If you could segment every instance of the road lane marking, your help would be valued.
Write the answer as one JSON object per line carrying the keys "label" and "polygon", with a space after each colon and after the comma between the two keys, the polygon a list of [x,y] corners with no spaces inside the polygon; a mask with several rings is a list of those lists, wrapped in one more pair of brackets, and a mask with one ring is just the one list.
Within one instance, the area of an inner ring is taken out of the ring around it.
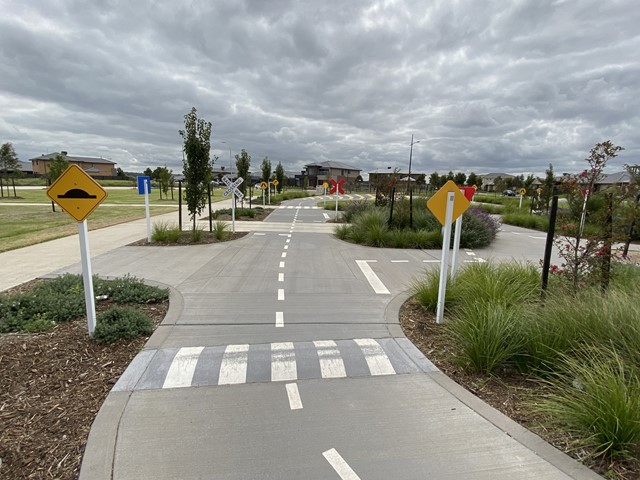
{"label": "road lane marking", "polygon": [[297,368],[296,364],[294,346],[292,342],[284,342],[280,343],[271,343],[271,381],[288,381],[297,379]]}
{"label": "road lane marking", "polygon": [[299,391],[298,387],[296,383],[291,383],[285,385],[290,405],[291,410],[299,409],[303,408]]}
{"label": "road lane marking", "polygon": [[289,245],[285,245],[284,248],[284,250],[287,250],[289,247]]}
{"label": "road lane marking", "polygon": [[343,480],[361,480],[360,478],[351,468],[336,450],[333,448],[329,450],[324,452],[323,451],[323,455],[339,476]]}
{"label": "road lane marking", "polygon": [[279,273],[278,276],[278,281],[280,282],[284,282],[284,273]]}
{"label": "road lane marking", "polygon": [[373,289],[377,294],[390,294],[389,290],[385,286],[372,269],[368,264],[366,260],[356,260],[356,262],[359,267],[367,280]]}
{"label": "road lane marking", "polygon": [[335,342],[331,340],[327,340],[323,341],[314,341],[320,363],[322,378],[342,378],[347,376],[342,358]]}
{"label": "road lane marking", "polygon": [[281,258],[286,258],[287,254],[288,253],[284,252],[281,254]]}
{"label": "road lane marking", "polygon": [[391,263],[409,263],[409,260],[391,260]]}
{"label": "road lane marking", "polygon": [[466,251],[465,251],[467,255],[471,256],[475,256],[476,254],[473,252],[468,250]]}
{"label": "road lane marking", "polygon": [[546,237],[542,236],[538,236],[528,235],[529,238],[536,239],[546,239]]}
{"label": "road lane marking", "polygon": [[254,233],[254,236],[264,236],[267,234],[263,233]]}
{"label": "road lane marking", "polygon": [[191,384],[199,356],[204,347],[184,347],[179,350],[173,360],[165,378],[162,388],[170,388],[189,387]]}
{"label": "road lane marking", "polygon": [[331,217],[330,218],[329,214],[325,213],[323,213],[324,218],[326,219],[330,219]]}
{"label": "road lane marking", "polygon": [[509,232],[515,235],[521,235],[521,232],[515,232],[511,231],[513,232]]}
{"label": "road lane marking", "polygon": [[285,262],[281,261],[279,264],[279,268],[285,268]]}
{"label": "road lane marking", "polygon": [[423,260],[423,263],[438,263],[441,261],[439,260]]}
{"label": "road lane marking", "polygon": [[290,243],[290,239],[287,239],[286,242],[287,244]]}
{"label": "road lane marking", "polygon": [[275,327],[282,328],[280,327],[284,327],[284,317],[283,312],[276,312],[276,313]]}
{"label": "road lane marking", "polygon": [[375,376],[380,375],[392,375],[396,373],[394,368],[382,347],[373,339],[354,339],[354,342],[361,348],[370,371],[371,375]]}
{"label": "road lane marking", "polygon": [[284,301],[285,299],[284,293],[284,289],[278,289],[278,301]]}
{"label": "road lane marking", "polygon": [[222,360],[219,375],[218,385],[242,384],[246,382],[247,364],[249,347],[248,343],[238,345],[228,345],[225,350]]}

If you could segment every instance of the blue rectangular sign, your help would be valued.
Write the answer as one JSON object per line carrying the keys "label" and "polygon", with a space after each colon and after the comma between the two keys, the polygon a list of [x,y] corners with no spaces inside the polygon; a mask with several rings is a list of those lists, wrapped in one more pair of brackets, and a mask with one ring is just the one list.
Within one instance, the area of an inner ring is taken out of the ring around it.
{"label": "blue rectangular sign", "polygon": [[145,194],[145,182],[148,186],[148,191],[150,194],[151,190],[151,181],[150,176],[137,176],[137,181],[138,193],[142,195]]}

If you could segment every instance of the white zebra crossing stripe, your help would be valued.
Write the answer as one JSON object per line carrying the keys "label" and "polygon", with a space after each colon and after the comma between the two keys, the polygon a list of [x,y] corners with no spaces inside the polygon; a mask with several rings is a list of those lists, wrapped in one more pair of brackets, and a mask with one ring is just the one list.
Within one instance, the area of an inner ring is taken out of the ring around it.
{"label": "white zebra crossing stripe", "polygon": [[325,341],[313,341],[315,347],[316,347],[320,363],[321,372],[322,378],[341,378],[346,377],[345,367],[339,351],[335,342],[331,340],[327,340]]}
{"label": "white zebra crossing stripe", "polygon": [[271,381],[282,381],[297,380],[297,368],[295,358],[294,346],[292,342],[285,342],[281,343],[271,343]]}
{"label": "white zebra crossing stripe", "polygon": [[169,369],[162,388],[169,388],[190,387],[199,356],[204,347],[186,347],[180,349],[177,353]]}
{"label": "white zebra crossing stripe", "polygon": [[228,345],[225,350],[222,361],[218,383],[220,385],[238,384],[246,382],[247,364],[249,345],[247,344],[242,344],[240,345]]}
{"label": "white zebra crossing stripe", "polygon": [[375,376],[380,375],[392,375],[396,373],[394,368],[386,354],[380,345],[373,339],[354,339],[355,343],[361,348],[370,371],[371,375]]}
{"label": "white zebra crossing stripe", "polygon": [[290,405],[291,410],[301,409],[303,408],[301,399],[298,387],[296,383],[286,384],[286,389]]}

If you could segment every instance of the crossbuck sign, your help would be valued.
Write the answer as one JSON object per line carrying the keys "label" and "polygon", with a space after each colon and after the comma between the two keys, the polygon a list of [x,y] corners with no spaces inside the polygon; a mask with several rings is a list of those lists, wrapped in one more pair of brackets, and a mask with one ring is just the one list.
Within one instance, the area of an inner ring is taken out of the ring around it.
{"label": "crossbuck sign", "polygon": [[244,195],[237,187],[243,183],[243,177],[238,177],[233,183],[227,176],[223,176],[222,181],[227,185],[227,189],[223,192],[223,196],[227,197],[231,192],[240,200],[244,199]]}

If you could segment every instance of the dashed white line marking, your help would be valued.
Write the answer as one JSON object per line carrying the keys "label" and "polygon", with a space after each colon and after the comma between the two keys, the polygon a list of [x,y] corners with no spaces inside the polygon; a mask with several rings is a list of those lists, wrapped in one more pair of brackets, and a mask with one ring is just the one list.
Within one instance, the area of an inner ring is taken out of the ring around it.
{"label": "dashed white line marking", "polygon": [[341,378],[346,377],[345,367],[339,351],[335,342],[331,340],[324,341],[315,341],[313,342],[316,348],[320,363],[322,378]]}
{"label": "dashed white line marking", "polygon": [[281,254],[281,258],[286,258],[287,254],[288,253],[284,252]]}
{"label": "dashed white line marking", "polygon": [[324,218],[326,219],[330,219],[331,217],[330,218],[329,214],[325,213],[323,213]]}
{"label": "dashed white line marking", "polygon": [[536,239],[546,239],[546,237],[540,236],[538,236],[528,235],[529,238]]}
{"label": "dashed white line marking", "polygon": [[220,369],[220,374],[218,384],[223,385],[237,384],[246,383],[247,362],[249,346],[248,344],[243,344],[239,345],[228,345],[224,352]]}
{"label": "dashed white line marking", "polygon": [[438,263],[441,261],[439,260],[423,260],[423,263]]}
{"label": "dashed white line marking", "polygon": [[409,263],[409,260],[391,260],[391,263]]}
{"label": "dashed white line marking", "polygon": [[330,449],[330,450],[323,452],[323,455],[339,476],[343,480],[361,480],[360,478],[351,468],[335,449],[335,448]]}
{"label": "dashed white line marking", "polygon": [[288,239],[287,238],[286,243],[290,243],[290,241],[292,240]]}
{"label": "dashed white line marking", "polygon": [[278,301],[284,301],[285,299],[284,293],[284,289],[278,289]]}
{"label": "dashed white line marking", "polygon": [[285,268],[285,262],[281,261],[279,264],[279,268]]}
{"label": "dashed white line marking", "polygon": [[285,342],[281,343],[271,343],[271,377],[272,381],[288,381],[297,379],[297,370],[294,347],[292,342]]}
{"label": "dashed white line marking", "polygon": [[356,260],[356,262],[359,267],[367,280],[370,284],[374,291],[378,294],[390,294],[389,290],[385,286],[372,269],[368,264],[366,260]]}
{"label": "dashed white line marking", "polygon": [[184,347],[179,350],[173,360],[169,369],[162,388],[167,388],[190,387],[199,356],[204,347]]}
{"label": "dashed white line marking", "polygon": [[279,273],[278,276],[278,281],[280,282],[284,282],[284,273]]}
{"label": "dashed white line marking", "polygon": [[466,254],[470,256],[474,256],[476,255],[475,252],[470,251],[466,251]]}
{"label": "dashed white line marking", "polygon": [[284,327],[284,316],[283,312],[276,312],[275,327],[280,328]]}
{"label": "dashed white line marking", "polygon": [[263,233],[254,233],[254,236],[264,236],[267,234]]}
{"label": "dashed white line marking", "polygon": [[286,251],[289,247],[289,245],[285,245],[284,248]]}
{"label": "dashed white line marking", "polygon": [[286,389],[290,405],[291,410],[301,409],[303,408],[299,391],[298,387],[296,383],[286,384]]}
{"label": "dashed white line marking", "polygon": [[284,233],[281,233],[277,235],[281,236],[290,237],[291,235]]}
{"label": "dashed white line marking", "polygon": [[394,368],[386,354],[380,345],[373,339],[354,339],[354,342],[361,348],[370,371],[371,375],[392,375],[396,373]]}
{"label": "dashed white line marking", "polygon": [[515,232],[511,231],[513,232],[509,232],[515,235],[521,235],[521,232]]}

